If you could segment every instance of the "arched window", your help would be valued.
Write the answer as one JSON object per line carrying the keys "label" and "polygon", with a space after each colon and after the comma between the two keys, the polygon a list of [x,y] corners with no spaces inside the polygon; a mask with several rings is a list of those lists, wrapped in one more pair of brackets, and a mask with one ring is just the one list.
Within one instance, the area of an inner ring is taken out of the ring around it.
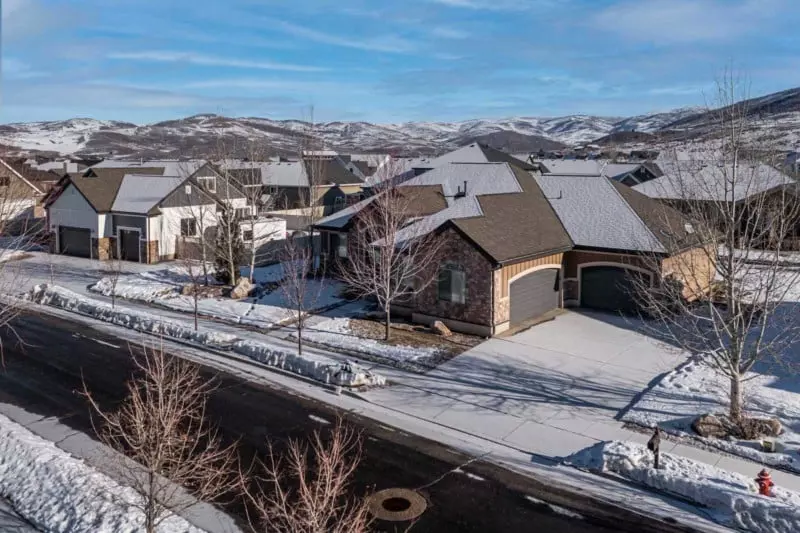
{"label": "arched window", "polygon": [[455,303],[464,304],[466,297],[466,276],[464,268],[460,265],[452,263],[445,263],[440,266],[438,278],[438,299],[441,301],[447,301]]}

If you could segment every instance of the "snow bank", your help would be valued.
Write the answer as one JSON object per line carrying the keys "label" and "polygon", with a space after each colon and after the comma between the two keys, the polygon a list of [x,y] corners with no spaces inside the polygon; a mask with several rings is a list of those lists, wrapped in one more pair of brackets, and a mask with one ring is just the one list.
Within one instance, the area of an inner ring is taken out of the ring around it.
{"label": "snow bank", "polygon": [[325,357],[305,354],[301,356],[295,353],[262,343],[243,340],[233,344],[232,348],[234,352],[244,355],[262,363],[294,373],[310,377],[316,380],[329,384],[351,387],[378,386],[385,384],[385,377],[372,373],[355,363],[351,362],[340,363]]}
{"label": "snow bank", "polygon": [[402,345],[393,345],[384,343],[377,340],[359,337],[351,330],[349,318],[334,318],[308,328],[303,333],[304,339],[323,345],[369,355],[373,355],[399,362],[417,362],[435,357],[440,350],[433,347],[417,347]]}
{"label": "snow bank", "polygon": [[[108,477],[56,447],[53,443],[40,438],[21,426],[0,415],[0,494],[11,502],[18,513],[41,530],[55,533],[85,531],[100,533],[137,533],[144,530],[143,516],[137,509],[123,502],[134,502],[135,494],[132,489],[120,485]],[[163,522],[159,528],[160,533],[201,533],[181,517],[173,516]]]}
{"label": "snow bank", "polygon": [[[800,494],[776,487],[774,498],[759,496],[754,481],[744,476],[681,457],[665,453],[661,454],[661,468],[657,470],[652,469],[652,456],[645,446],[627,442],[606,442],[578,453],[569,460],[572,465],[593,470],[614,473],[646,486],[684,498],[710,509],[715,520],[729,527],[743,528],[758,533],[795,533],[800,530]],[[754,477],[758,468],[754,464]]]}
{"label": "snow bank", "polygon": [[36,303],[57,307],[73,312],[81,313],[97,319],[139,331],[181,339],[217,348],[224,348],[229,346],[236,340],[235,336],[228,334],[202,330],[198,331],[180,324],[166,321],[155,315],[130,309],[114,308],[109,304],[92,300],[62,287],[44,284],[36,285],[28,295],[30,299]]}
{"label": "snow bank", "polygon": [[119,307],[113,310],[110,304],[95,301],[61,287],[42,284],[34,287],[27,297],[34,302],[84,314],[111,323],[139,331],[181,339],[224,350],[230,350],[265,364],[314,379],[327,384],[352,387],[385,385],[385,378],[370,372],[351,362],[342,363],[326,357],[317,355],[300,355],[273,345],[240,339],[234,335],[204,330],[197,331],[178,323],[164,321],[155,315]]}

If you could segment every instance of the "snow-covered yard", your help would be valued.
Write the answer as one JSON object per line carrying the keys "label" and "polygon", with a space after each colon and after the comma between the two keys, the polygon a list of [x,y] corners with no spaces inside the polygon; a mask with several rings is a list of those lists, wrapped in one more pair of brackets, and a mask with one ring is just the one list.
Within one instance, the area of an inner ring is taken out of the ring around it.
{"label": "snow-covered yard", "polygon": [[357,335],[350,326],[351,318],[338,317],[327,320],[305,330],[302,335],[308,341],[353,353],[357,353],[375,357],[400,364],[418,364],[433,360],[435,356],[441,352],[440,348],[429,346],[420,346],[398,345]]}
{"label": "snow-covered yard", "polygon": [[[82,461],[59,449],[54,444],[35,435],[25,428],[0,415],[0,495],[8,500],[19,514],[43,531],[58,533],[82,531],[101,533],[136,533],[144,530],[143,515],[128,503],[134,501],[135,494],[131,488],[121,486]],[[181,517],[173,516],[165,520],[158,529],[159,533],[201,533],[200,529],[194,527]]]}
{"label": "snow-covered yard", "polygon": [[671,433],[686,437],[696,438],[725,451],[771,465],[800,472],[800,393],[800,382],[795,374],[776,362],[771,364],[765,362],[745,385],[745,411],[749,416],[762,417],[775,417],[781,421],[784,431],[775,440],[779,450],[773,453],[762,452],[760,441],[753,441],[701,438],[691,429],[691,423],[698,415],[706,413],[726,413],[728,404],[728,382],[698,357],[694,357],[687,363],[670,372],[640,399],[624,416],[622,420],[649,427],[659,426]]}
{"label": "snow-covered yard", "polygon": [[662,453],[660,470],[653,469],[652,455],[644,445],[613,441],[600,444],[579,453],[570,458],[569,462],[577,467],[614,474],[651,488],[692,501],[706,508],[714,520],[729,527],[740,528],[759,533],[794,533],[800,530],[800,494],[776,487],[772,497],[758,495],[754,480],[738,474],[672,454]]}
{"label": "snow-covered yard", "polygon": [[[142,301],[160,306],[167,309],[188,313],[194,313],[194,302],[193,297],[181,294],[181,289],[192,281],[184,266],[173,266],[165,269],[120,276],[115,285],[112,277],[104,277],[89,289],[107,296],[114,294],[120,298]],[[255,297],[236,300],[223,297],[201,297],[198,301],[198,311],[201,315],[232,323],[267,328],[289,321],[294,318],[295,314],[287,303],[283,290],[273,287],[272,292]],[[338,296],[341,286],[338,282],[326,280],[310,280],[307,292],[309,296],[309,307],[315,309],[328,307],[342,301]],[[283,277],[283,267],[279,264],[256,268],[254,278],[258,284],[278,283]],[[249,269],[245,268],[242,275],[249,275]]]}

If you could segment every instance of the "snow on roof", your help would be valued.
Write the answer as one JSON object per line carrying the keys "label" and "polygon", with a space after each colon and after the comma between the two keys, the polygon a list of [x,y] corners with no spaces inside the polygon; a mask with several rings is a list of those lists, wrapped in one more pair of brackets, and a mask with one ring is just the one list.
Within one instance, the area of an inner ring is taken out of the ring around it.
{"label": "snow on roof", "polygon": [[204,165],[208,162],[204,160],[189,160],[185,161],[173,160],[143,160],[135,161],[113,160],[105,160],[89,168],[115,168],[130,169],[134,174],[136,168],[164,168],[164,176],[172,176],[187,177],[193,174]]}
{"label": "snow on roof", "polygon": [[123,179],[111,209],[112,211],[128,213],[147,214],[169,194],[184,182],[186,178],[170,176],[160,176],[128,174]]}
{"label": "snow on roof", "polygon": [[605,176],[613,178],[638,170],[642,164],[628,163],[613,163],[606,160],[576,160],[554,159],[542,159],[535,161],[544,167],[543,174],[588,176]]}
{"label": "snow on roof", "polygon": [[261,164],[262,183],[277,186],[308,186],[309,182],[305,170],[305,166],[303,162],[299,161],[293,162],[265,162]]}
{"label": "snow on roof", "polygon": [[424,165],[420,168],[434,168],[456,162],[461,163],[487,163],[488,161],[485,153],[477,143],[473,143],[435,158],[427,160],[427,163],[420,162],[417,164]]}
{"label": "snow on roof", "polygon": [[488,163],[484,162],[474,163],[456,162],[443,165],[403,182],[399,187],[410,186],[426,186],[441,185],[443,193],[448,202],[448,206],[452,205],[456,194],[466,186],[466,196],[522,192],[522,190],[510,166],[506,163]]}
{"label": "snow on roof", "polygon": [[659,163],[663,176],[635,186],[635,190],[653,198],[687,200],[716,201],[739,201],[760,193],[784,186],[796,185],[795,181],[785,174],[766,164],[749,162],[741,163],[736,167],[731,163],[720,163],[712,161],[690,160],[682,159],[668,161],[664,160]]}
{"label": "snow on roof", "polygon": [[653,252],[666,252],[665,248],[643,221],[617,191],[611,181],[595,176],[580,176],[542,175],[535,178],[576,246],[620,250],[631,250]]}
{"label": "snow on roof", "polygon": [[375,199],[375,195],[358,202],[319,220],[315,225],[330,228],[344,228],[354,215]]}

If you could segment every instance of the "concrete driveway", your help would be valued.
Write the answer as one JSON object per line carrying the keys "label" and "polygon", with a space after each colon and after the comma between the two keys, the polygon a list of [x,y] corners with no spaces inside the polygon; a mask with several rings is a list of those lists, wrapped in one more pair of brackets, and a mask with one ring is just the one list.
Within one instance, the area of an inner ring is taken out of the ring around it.
{"label": "concrete driveway", "polygon": [[614,315],[589,312],[567,312],[557,318],[510,337],[490,339],[423,376],[397,372],[389,377],[398,384],[388,388],[367,393],[368,400],[441,424],[551,458],[563,457],[603,439],[647,440],[641,435],[624,430],[616,418],[654,379],[678,365],[685,358],[682,354],[638,332],[639,322]]}

